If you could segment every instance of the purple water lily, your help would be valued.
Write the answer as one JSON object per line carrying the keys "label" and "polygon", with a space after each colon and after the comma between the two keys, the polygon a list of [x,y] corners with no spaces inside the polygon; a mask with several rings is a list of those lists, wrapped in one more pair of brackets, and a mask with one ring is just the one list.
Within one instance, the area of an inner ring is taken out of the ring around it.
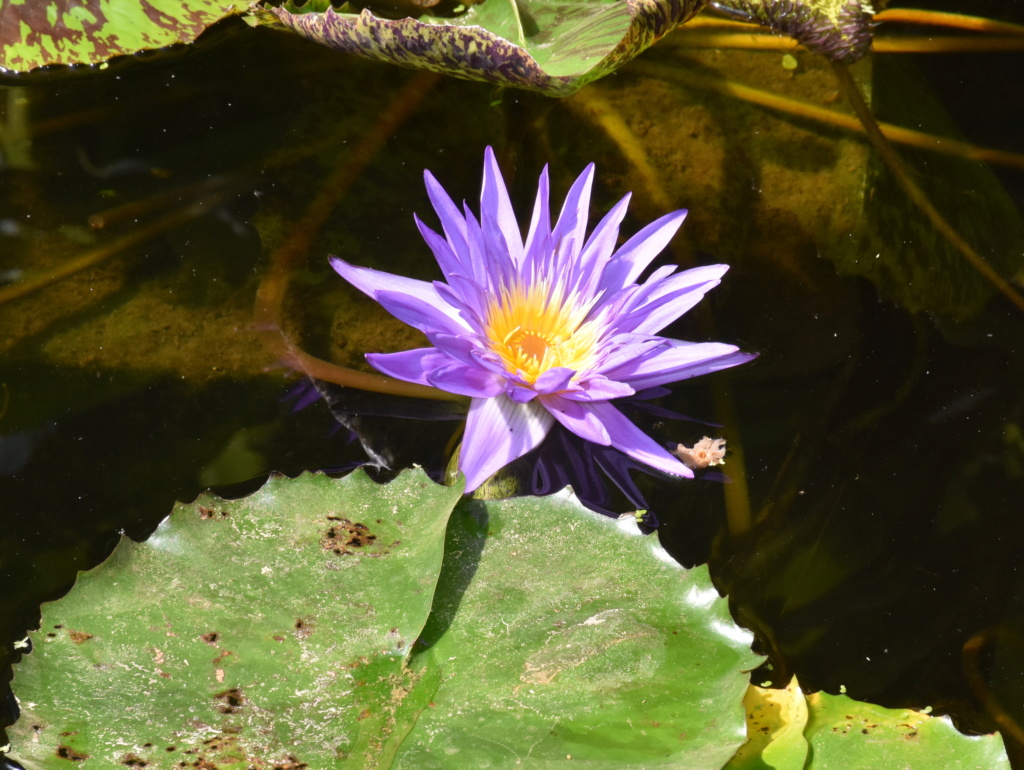
{"label": "purple water lily", "polygon": [[585,440],[617,448],[642,464],[669,474],[692,477],[694,472],[625,417],[612,401],[639,391],[741,364],[755,357],[728,344],[686,342],[656,335],[698,302],[718,282],[728,266],[714,265],[678,272],[676,266],[659,267],[641,284],[637,278],[670,241],[687,213],[681,209],[654,221],[616,249],[619,228],[630,197],[626,195],[585,238],[594,165],[588,166],[572,186],[553,229],[550,221],[547,167],[541,173],[531,224],[524,242],[492,149],[486,148],[479,222],[466,204],[462,213],[431,174],[425,171],[426,188],[443,228],[444,238],[416,219],[418,228],[437,259],[447,283],[422,281],[355,266],[331,256],[333,269],[399,319],[422,331],[434,347],[389,354],[368,354],[367,361],[386,375],[471,397],[459,462],[469,492],[510,462],[538,446],[556,421]]}

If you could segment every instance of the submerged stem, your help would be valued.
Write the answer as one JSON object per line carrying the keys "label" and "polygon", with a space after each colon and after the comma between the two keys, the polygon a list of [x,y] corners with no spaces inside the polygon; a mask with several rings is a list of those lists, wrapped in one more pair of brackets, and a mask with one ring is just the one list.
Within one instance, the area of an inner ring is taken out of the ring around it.
{"label": "submerged stem", "polygon": [[305,260],[315,239],[342,198],[397,129],[415,110],[440,79],[435,73],[422,72],[410,78],[400,90],[371,131],[366,134],[341,163],[337,165],[288,237],[272,255],[272,263],[258,289],[253,314],[253,326],[263,342],[282,363],[312,377],[346,387],[393,395],[440,400],[464,400],[461,396],[425,386],[396,380],[382,375],[349,369],[306,354],[294,344],[285,333],[281,321],[281,311],[293,270]]}
{"label": "submerged stem", "polygon": [[874,22],[903,23],[934,26],[942,26],[971,31],[1008,35],[1024,35],[1024,25],[961,14],[906,8],[891,8],[873,15]]}
{"label": "submerged stem", "polygon": [[967,261],[1020,310],[1024,312],[1024,299],[1016,289],[993,269],[959,234],[934,206],[926,194],[908,173],[892,146],[885,138],[853,79],[844,65],[833,63],[833,67],[842,90],[863,124],[866,133],[881,158],[909,198],[917,205],[933,225],[964,257]]}
{"label": "submerged stem", "polygon": [[102,263],[107,260],[121,255],[129,249],[173,228],[207,213],[210,207],[218,205],[232,195],[229,191],[202,199],[160,218],[144,228],[88,251],[75,258],[68,260],[49,272],[34,276],[0,289],[0,305],[20,299],[59,281]]}
{"label": "submerged stem", "polygon": [[[719,92],[771,109],[866,134],[866,126],[855,116],[827,109],[811,103],[789,98],[731,81],[699,75],[687,69],[648,62],[635,62],[630,65],[632,71],[666,80],[673,80],[691,86]],[[893,142],[977,161],[1024,169],[1024,155],[995,149],[980,147],[966,142],[875,121],[883,136]]]}

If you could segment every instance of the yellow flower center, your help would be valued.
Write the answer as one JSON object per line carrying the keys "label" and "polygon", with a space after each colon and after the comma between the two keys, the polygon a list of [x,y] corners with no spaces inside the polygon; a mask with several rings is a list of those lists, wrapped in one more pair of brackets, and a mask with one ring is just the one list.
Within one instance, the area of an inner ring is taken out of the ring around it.
{"label": "yellow flower center", "polygon": [[581,373],[592,366],[599,330],[594,323],[584,321],[597,299],[581,304],[575,295],[566,296],[563,289],[546,280],[537,280],[525,286],[518,282],[502,288],[498,296],[492,299],[485,314],[484,333],[490,341],[490,346],[511,373],[521,372],[527,382],[533,384],[540,375],[552,368],[564,367]]}

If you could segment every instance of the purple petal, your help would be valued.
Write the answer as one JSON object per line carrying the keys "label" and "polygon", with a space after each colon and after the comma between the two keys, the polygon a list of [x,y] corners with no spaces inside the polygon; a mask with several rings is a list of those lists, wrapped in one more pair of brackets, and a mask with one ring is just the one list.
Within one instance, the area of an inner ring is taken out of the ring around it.
{"label": "purple petal", "polygon": [[472,335],[461,335],[455,336],[438,333],[427,333],[428,340],[437,348],[455,360],[472,367],[482,368],[501,377],[506,380],[512,377],[507,370],[505,365],[495,353],[486,347],[486,341],[479,337]]}
{"label": "purple petal", "polygon": [[600,363],[596,368],[601,372],[615,371],[619,367],[647,355],[655,348],[667,344],[667,339],[663,337],[623,333],[615,335],[605,342]]}
{"label": "purple petal", "polygon": [[620,365],[611,370],[603,370],[602,374],[612,379],[624,382],[638,390],[686,379],[742,364],[752,360],[757,355],[739,351],[735,346],[719,343],[696,343],[665,339],[665,347],[656,348],[643,356]]}
{"label": "purple petal", "polygon": [[601,280],[600,288],[614,292],[634,282],[650,263],[668,244],[676,233],[687,213],[684,209],[666,215],[645,227],[628,240],[610,259]]}
{"label": "purple petal", "polygon": [[482,286],[488,286],[491,278],[491,270],[486,261],[486,242],[480,224],[467,205],[464,205],[465,222],[467,243],[464,263],[468,263],[469,270],[467,271],[470,277]]}
{"label": "purple petal", "polygon": [[536,380],[534,384],[535,390],[541,394],[545,394],[556,393],[567,388],[572,378],[575,374],[574,370],[564,367],[552,367],[540,375]]}
{"label": "purple petal", "polygon": [[446,301],[435,293],[436,301],[441,307],[411,295],[397,291],[382,291],[377,291],[374,298],[391,314],[405,323],[424,332],[441,332],[453,335],[471,332],[469,327]]}
{"label": "purple petal", "polygon": [[627,303],[616,325],[619,329],[636,333],[656,333],[674,321],[698,303],[708,291],[719,284],[721,276],[729,267],[724,265],[712,265],[669,276],[649,287],[650,282],[643,284],[640,292]]}
{"label": "purple petal", "polygon": [[329,261],[335,271],[356,288],[382,304],[394,315],[398,316],[380,298],[385,294],[408,297],[431,308],[436,316],[445,320],[440,320],[438,328],[453,329],[457,333],[464,333],[468,328],[459,316],[457,310],[451,306],[440,296],[432,283],[409,278],[371,269],[352,265],[335,256],[330,256]]}
{"label": "purple petal", "polygon": [[538,188],[529,229],[525,245],[525,255],[522,269],[523,275],[530,275],[534,267],[544,256],[550,252],[551,228],[550,221],[548,168],[546,164],[541,173],[538,183]]}
{"label": "purple petal", "polygon": [[[461,318],[478,334],[484,325],[478,312],[483,306],[483,293],[474,283],[454,274],[451,278],[458,285],[458,291],[454,286],[434,281],[434,286],[440,296],[450,305],[457,310]],[[466,295],[472,296],[474,300],[467,300]]]}
{"label": "purple petal", "polygon": [[601,278],[601,271],[599,266],[603,266],[614,250],[617,240],[621,222],[625,215],[631,195],[627,194],[605,215],[594,229],[581,252],[578,268],[579,274],[572,283],[574,287],[578,285],[583,296],[590,296]]}
{"label": "purple petal", "polygon": [[504,392],[506,388],[504,379],[493,373],[479,367],[464,365],[448,358],[447,366],[435,369],[427,374],[427,380],[430,385],[442,390],[474,398],[492,398]]}
{"label": "purple petal", "polygon": [[459,273],[464,269],[458,255],[453,248],[451,242],[443,238],[427,226],[414,213],[414,221],[421,235],[434,255],[446,279],[454,273]]}
{"label": "purple petal", "polygon": [[558,395],[541,396],[541,402],[554,418],[570,431],[588,441],[605,446],[611,445],[612,440],[602,421],[589,403],[581,403],[563,398]]}
{"label": "purple petal", "polygon": [[559,393],[564,398],[575,401],[609,400],[631,396],[635,393],[635,389],[627,384],[619,382],[597,375],[589,378],[581,383],[581,389]]}
{"label": "purple petal", "polygon": [[535,399],[538,395],[537,391],[529,387],[514,382],[506,381],[507,393],[508,397],[517,404],[525,404]]}
{"label": "purple petal", "polygon": [[466,476],[466,493],[471,492],[501,468],[538,446],[547,434],[553,422],[551,415],[536,401],[525,404],[517,404],[504,396],[485,399],[473,399],[470,406],[465,432],[460,453],[459,468]]}
{"label": "purple petal", "polygon": [[504,248],[503,252],[508,255],[516,266],[522,263],[523,245],[518,224],[512,205],[492,148],[488,146],[485,150],[484,172],[481,196],[481,222],[487,236],[501,234]]}
{"label": "purple petal", "polygon": [[655,441],[644,433],[608,401],[598,401],[586,405],[605,428],[611,440],[611,445],[639,462],[666,473],[691,478],[694,473]]}
{"label": "purple petal", "polygon": [[430,200],[440,220],[442,228],[453,251],[462,261],[468,258],[468,240],[465,221],[458,208],[435,178],[429,171],[424,171],[425,186]]}
{"label": "purple petal", "polygon": [[386,375],[405,381],[430,386],[427,377],[427,373],[437,368],[451,365],[451,359],[434,348],[421,348],[401,352],[386,354],[379,354],[371,353],[366,355],[367,361],[375,368]]}
{"label": "purple petal", "polygon": [[552,234],[554,261],[571,260],[579,254],[584,244],[584,239],[589,212],[589,204],[595,165],[591,163],[584,170],[574,183],[567,196]]}

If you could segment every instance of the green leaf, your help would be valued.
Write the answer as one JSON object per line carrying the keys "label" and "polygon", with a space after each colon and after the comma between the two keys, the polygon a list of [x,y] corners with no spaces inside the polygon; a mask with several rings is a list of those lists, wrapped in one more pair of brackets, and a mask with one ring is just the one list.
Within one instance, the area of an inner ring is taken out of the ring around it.
{"label": "green leaf", "polygon": [[293,755],[313,767],[330,767],[340,757],[384,753],[409,727],[432,685],[416,690],[420,677],[406,668],[406,655],[427,619],[442,558],[446,518],[461,494],[458,488],[439,487],[418,470],[380,487],[360,471],[340,480],[307,473],[298,479],[274,478],[252,497],[230,502],[207,495],[177,509],[144,544],[124,539],[105,564],[81,576],[68,596],[44,607],[40,630],[31,635],[34,651],[17,666],[14,686],[23,713],[9,734],[17,757],[29,769],[55,767],[54,756],[86,756],[109,768],[136,758],[167,763],[202,757],[222,768],[246,767],[255,760],[288,762]]}
{"label": "green leaf", "polygon": [[957,731],[949,719],[906,709],[887,709],[877,705],[853,700],[844,695],[835,696],[822,693],[804,696],[794,679],[785,690],[764,689],[752,685],[745,699],[750,739],[727,765],[726,770],[872,770],[879,768],[900,768],[904,770],[931,770],[935,768],[984,768],[988,770],[1009,770],[1010,766],[1000,735],[966,736]]}
{"label": "green leaf", "polygon": [[22,72],[48,65],[98,64],[120,55],[191,42],[216,21],[248,9],[248,0],[150,0],[144,3],[113,0],[0,0],[0,68]]}
{"label": "green leaf", "polygon": [[907,709],[889,709],[873,704],[855,701],[846,696],[817,693],[807,697],[811,715],[805,733],[811,746],[813,770],[867,770],[883,767],[897,767],[909,770],[930,770],[940,767],[946,770],[984,768],[990,770],[1010,769],[1010,765],[999,734],[984,736],[965,736],[956,729],[948,717],[935,717]]}
{"label": "green leaf", "polygon": [[470,7],[461,17],[449,18],[424,16],[419,19],[379,19],[366,9],[357,14],[327,9],[321,14],[291,4],[267,10],[284,26],[312,40],[332,48],[404,66],[559,95],[570,95],[584,84],[612,72],[707,5],[707,0],[490,0]]}
{"label": "green leaf", "polygon": [[10,732],[14,755],[29,770],[67,766],[84,756],[103,766],[188,762],[199,766],[366,767],[504,766],[519,758],[540,764],[573,758],[613,760],[617,766],[720,767],[743,740],[745,672],[759,661],[749,650],[750,635],[735,626],[703,568],[686,572],[629,519],[619,522],[590,513],[569,495],[496,502],[460,500],[460,488],[439,487],[417,470],[379,487],[359,472],[339,481],[308,473],[295,480],[277,478],[245,500],[225,501],[208,495],[177,509],[145,544],[123,540],[109,561],[81,577],[67,597],[44,606],[41,629],[31,635],[35,650],[18,664],[13,687],[23,713]]}
{"label": "green leaf", "polygon": [[767,689],[750,685],[744,699],[744,705],[747,711],[747,740],[725,767],[729,770],[803,770],[806,764],[809,748],[803,733],[808,717],[806,700],[795,678],[785,689]]}
{"label": "green leaf", "polygon": [[705,567],[684,571],[652,537],[641,536],[632,517],[616,521],[585,511],[574,497],[555,497],[463,502],[450,520],[445,568],[438,586],[437,606],[422,640],[429,648],[415,653],[409,667],[438,668],[442,681],[432,707],[423,712],[401,753],[399,767],[545,766],[567,760],[600,761],[611,767],[720,767],[743,741],[743,698],[751,669],[761,660],[750,652],[751,635],[734,624]]}

